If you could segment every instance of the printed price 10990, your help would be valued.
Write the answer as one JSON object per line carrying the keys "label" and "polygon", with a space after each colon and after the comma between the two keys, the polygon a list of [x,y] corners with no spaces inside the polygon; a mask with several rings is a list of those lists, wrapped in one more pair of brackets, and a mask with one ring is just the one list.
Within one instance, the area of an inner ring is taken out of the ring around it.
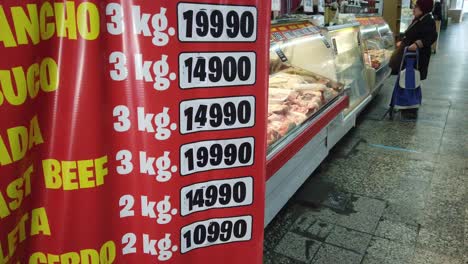
{"label": "printed price 10990", "polygon": [[252,216],[239,216],[241,217],[220,218],[197,222],[182,228],[181,233],[181,253],[185,253],[195,249],[216,245],[250,240],[252,236]]}

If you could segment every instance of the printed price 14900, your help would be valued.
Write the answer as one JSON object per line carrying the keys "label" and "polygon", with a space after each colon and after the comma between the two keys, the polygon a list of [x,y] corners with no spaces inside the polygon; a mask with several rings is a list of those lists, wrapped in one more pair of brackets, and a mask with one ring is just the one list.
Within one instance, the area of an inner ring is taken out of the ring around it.
{"label": "printed price 14900", "polygon": [[183,89],[209,87],[236,86],[245,85],[251,85],[255,83],[256,79],[256,54],[253,52],[208,52],[204,53],[182,53],[179,57],[179,61],[180,87]]}

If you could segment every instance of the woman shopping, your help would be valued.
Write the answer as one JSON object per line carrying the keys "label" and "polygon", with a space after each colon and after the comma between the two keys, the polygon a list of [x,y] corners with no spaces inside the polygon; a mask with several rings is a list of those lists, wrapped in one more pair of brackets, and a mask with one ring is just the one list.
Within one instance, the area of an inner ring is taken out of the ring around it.
{"label": "woman shopping", "polygon": [[[397,44],[398,49],[402,50],[406,47],[408,51],[413,52],[419,51],[419,58],[417,62],[418,68],[420,75],[420,80],[425,80],[427,77],[430,58],[432,52],[431,47],[433,43],[437,40],[436,24],[431,14],[434,4],[433,0],[417,0],[416,4],[413,10],[414,18],[411,24],[403,35],[401,40]],[[403,110],[404,115],[410,118],[415,118],[422,99],[421,92],[416,91],[413,105],[407,105],[399,108]],[[397,74],[401,69],[394,70],[393,73]]]}

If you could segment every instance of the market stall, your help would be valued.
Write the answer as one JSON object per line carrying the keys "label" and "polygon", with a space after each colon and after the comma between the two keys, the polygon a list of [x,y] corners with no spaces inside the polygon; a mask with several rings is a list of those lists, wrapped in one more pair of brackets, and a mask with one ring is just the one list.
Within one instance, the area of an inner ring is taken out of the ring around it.
{"label": "market stall", "polygon": [[[361,36],[362,29],[359,23],[342,25],[324,28],[318,27],[306,20],[291,19],[273,23],[271,32],[269,97],[267,135],[268,152],[267,161],[266,206],[265,225],[269,223],[298,189],[327,156],[331,148],[354,126],[358,115],[371,100],[375,86],[368,83],[367,68],[371,67],[375,73],[388,70],[387,60],[383,59],[377,69],[365,64]],[[379,31],[378,27],[374,25],[376,37],[379,41],[379,48],[385,50],[386,46],[382,36],[386,30]]]}

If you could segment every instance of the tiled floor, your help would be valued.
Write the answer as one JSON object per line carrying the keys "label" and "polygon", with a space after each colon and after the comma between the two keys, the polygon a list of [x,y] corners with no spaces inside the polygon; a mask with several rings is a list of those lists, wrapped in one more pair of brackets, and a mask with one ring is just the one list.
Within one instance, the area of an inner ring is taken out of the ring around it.
{"label": "tiled floor", "polygon": [[468,264],[468,20],[461,24],[452,24],[441,36],[439,53],[432,57],[429,79],[424,83],[423,102],[417,122],[383,119],[395,79],[389,79],[381,93],[363,113],[358,124],[338,145],[320,168],[310,178],[266,229],[264,263],[278,263],[371,264]]}

